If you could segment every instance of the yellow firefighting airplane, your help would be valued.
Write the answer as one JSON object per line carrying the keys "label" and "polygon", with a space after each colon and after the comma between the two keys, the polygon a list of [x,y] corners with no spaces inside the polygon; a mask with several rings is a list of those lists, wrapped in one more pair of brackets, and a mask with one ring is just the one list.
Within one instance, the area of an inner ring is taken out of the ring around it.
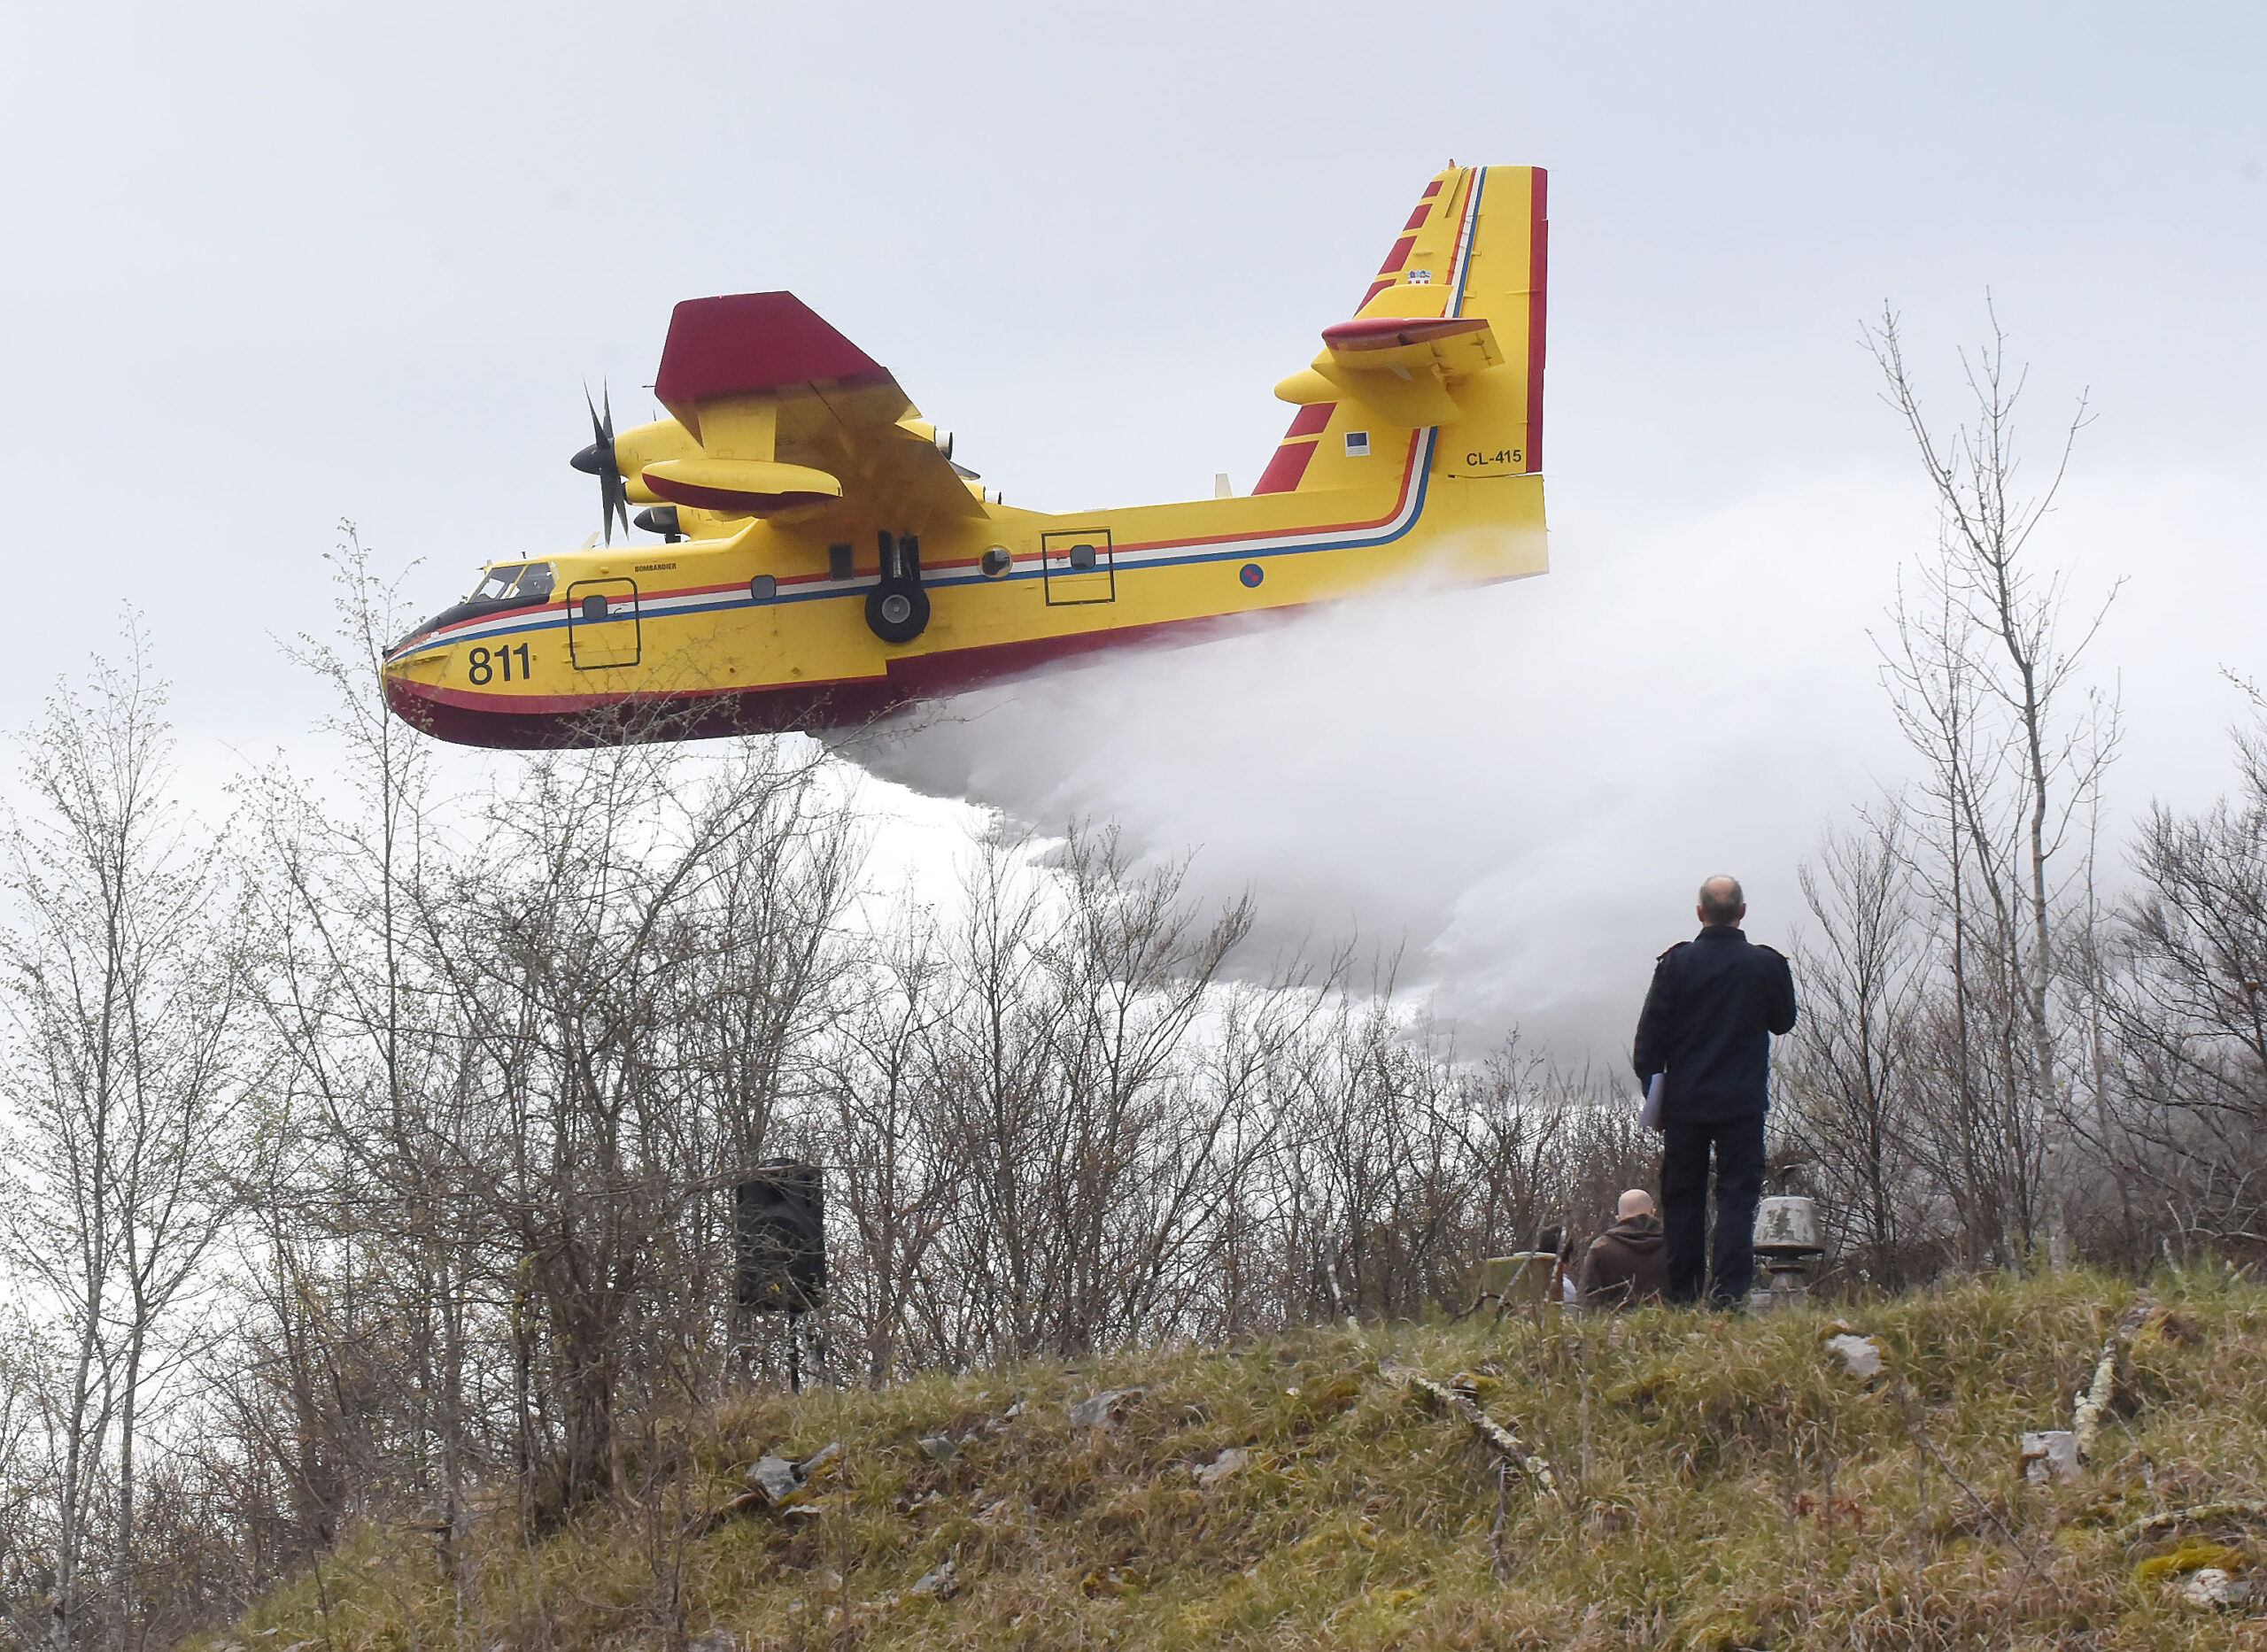
{"label": "yellow firefighting airplane", "polygon": [[[614,435],[609,411],[592,413],[597,439],[574,463],[600,478],[607,543],[563,555],[490,564],[470,596],[416,629],[391,651],[383,668],[390,706],[411,724],[459,744],[517,748],[842,726],[1074,653],[1192,635],[1234,620],[1384,589],[1497,582],[1546,570],[1541,458],[1547,225],[1543,169],[1449,167],[1428,184],[1351,320],[1324,328],[1320,354],[1275,390],[1299,411],[1251,495],[1054,515],[1010,507],[951,459],[951,440],[920,418],[891,375],[788,292],[691,299],[676,306],[654,391],[671,417]],[[611,531],[631,501],[662,542],[612,546]]]}

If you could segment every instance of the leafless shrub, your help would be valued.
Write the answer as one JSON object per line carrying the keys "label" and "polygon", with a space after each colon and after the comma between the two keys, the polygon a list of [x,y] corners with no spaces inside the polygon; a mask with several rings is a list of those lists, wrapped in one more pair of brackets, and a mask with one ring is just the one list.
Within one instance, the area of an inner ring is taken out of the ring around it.
{"label": "leafless shrub", "polygon": [[2240,789],[2199,814],[2183,815],[2158,805],[2143,822],[2132,855],[2140,882],[2108,945],[2106,1006],[2110,1083],[2091,1139],[2122,1194],[2152,1217],[2163,1246],[2250,1254],[2267,1246],[2267,730],[2255,725],[2236,735]]}
{"label": "leafless shrub", "polygon": [[1811,1165],[1842,1261],[1871,1283],[1892,1291],[1930,1271],[1944,1180],[1931,1173],[1918,1133],[1919,1047],[1926,1023],[1930,930],[1912,884],[1902,808],[1893,800],[1857,830],[1829,832],[1815,861],[1801,868],[1800,884],[1815,930],[1798,945],[1795,962],[1804,989],[1799,1035],[1784,1046],[1780,1064],[1781,1120],[1789,1154]]}

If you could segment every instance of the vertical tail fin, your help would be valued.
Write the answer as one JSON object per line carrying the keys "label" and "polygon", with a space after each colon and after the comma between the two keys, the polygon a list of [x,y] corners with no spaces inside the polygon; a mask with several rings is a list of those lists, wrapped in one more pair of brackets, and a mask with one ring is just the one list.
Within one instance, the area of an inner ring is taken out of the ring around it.
{"label": "vertical tail fin", "polygon": [[1375,431],[1381,445],[1394,431],[1441,427],[1433,467],[1445,475],[1491,476],[1540,472],[1547,254],[1546,174],[1541,167],[1450,168],[1430,181],[1356,310],[1366,350],[1389,343],[1389,320],[1483,321],[1485,344],[1438,352],[1420,380],[1406,362],[1376,352],[1374,359],[1396,381],[1345,371],[1350,359],[1335,346],[1276,389],[1301,410],[1254,492],[1277,492],[1359,485],[1364,476],[1349,469],[1339,426]]}
{"label": "vertical tail fin", "polygon": [[1466,414],[1451,431],[1444,429],[1435,467],[1447,475],[1537,474],[1542,468],[1547,269],[1547,174],[1540,167],[1497,166],[1469,170],[1460,189],[1467,249],[1448,315],[1487,320],[1504,357],[1501,367],[1474,379],[1458,397]]}

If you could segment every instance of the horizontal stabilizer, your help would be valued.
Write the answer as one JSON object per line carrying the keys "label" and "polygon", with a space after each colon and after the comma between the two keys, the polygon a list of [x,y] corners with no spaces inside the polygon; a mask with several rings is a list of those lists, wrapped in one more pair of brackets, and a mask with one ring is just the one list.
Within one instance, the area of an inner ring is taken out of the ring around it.
{"label": "horizontal stabilizer", "polygon": [[1420,318],[1370,315],[1327,328],[1322,335],[1327,352],[1335,365],[1358,370],[1429,369],[1436,365],[1446,377],[1466,376],[1501,364],[1504,358],[1488,320],[1478,317]]}
{"label": "horizontal stabilizer", "polygon": [[1488,321],[1479,317],[1421,318],[1371,315],[1333,326],[1323,334],[1326,347],[1309,368],[1281,382],[1274,390],[1278,398],[1302,406],[1350,400],[1366,405],[1397,424],[1413,428],[1457,424],[1465,416],[1457,395],[1467,381],[1501,364],[1503,357]]}

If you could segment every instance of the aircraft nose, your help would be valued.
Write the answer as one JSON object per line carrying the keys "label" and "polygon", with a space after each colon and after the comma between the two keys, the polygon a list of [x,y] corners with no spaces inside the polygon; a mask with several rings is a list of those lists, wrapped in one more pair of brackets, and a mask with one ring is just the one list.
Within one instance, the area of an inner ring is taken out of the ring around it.
{"label": "aircraft nose", "polygon": [[593,443],[576,452],[569,461],[573,468],[586,475],[600,475],[607,466],[607,457],[602,454],[600,444]]}

